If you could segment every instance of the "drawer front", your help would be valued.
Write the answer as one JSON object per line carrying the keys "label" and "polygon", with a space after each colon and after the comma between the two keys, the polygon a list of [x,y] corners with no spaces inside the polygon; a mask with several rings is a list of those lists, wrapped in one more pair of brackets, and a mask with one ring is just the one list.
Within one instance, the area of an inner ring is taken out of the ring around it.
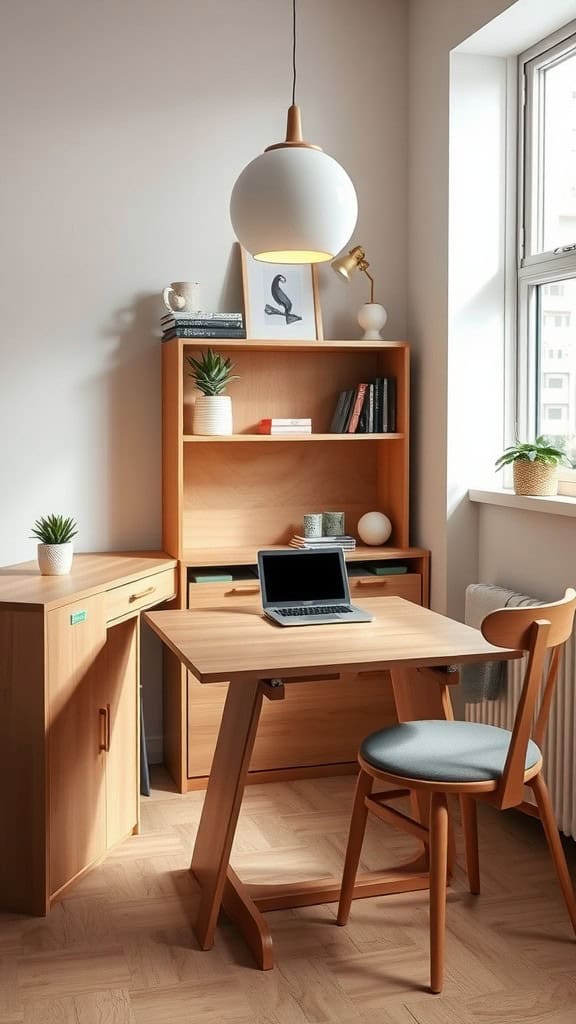
{"label": "drawer front", "polygon": [[213,583],[190,583],[188,587],[188,607],[210,607],[231,608],[237,605],[248,605],[261,608],[260,588],[258,580],[254,579],[253,581],[247,580]]}
{"label": "drawer front", "polygon": [[143,577],[106,592],[106,599],[107,621],[109,622],[147,608],[174,597],[177,591],[176,569],[174,568]]}
{"label": "drawer front", "polygon": [[[356,674],[344,673],[339,680],[323,680],[286,684],[284,700],[264,700],[250,767],[251,772],[307,766],[348,763],[356,761],[358,748],[364,737],[376,729],[395,724],[397,720],[388,672],[369,672]],[[188,720],[189,724],[187,762],[188,778],[206,777],[210,771],[227,690],[227,683],[202,685],[188,672]]]}
{"label": "drawer front", "polygon": [[422,600],[421,575],[416,573],[402,575],[354,577],[349,580],[352,601],[361,603],[362,599],[385,596],[398,596],[420,605]]}

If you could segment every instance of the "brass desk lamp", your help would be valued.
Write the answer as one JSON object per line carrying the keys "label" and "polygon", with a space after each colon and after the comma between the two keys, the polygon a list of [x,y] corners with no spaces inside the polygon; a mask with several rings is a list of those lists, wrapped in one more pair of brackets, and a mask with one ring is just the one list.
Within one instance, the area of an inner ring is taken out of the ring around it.
{"label": "brass desk lamp", "polygon": [[362,306],[358,313],[358,322],[364,331],[363,340],[381,340],[381,331],[387,320],[387,312],[383,306],[374,302],[374,279],[368,271],[369,264],[364,249],[360,246],[355,246],[346,254],[338,257],[331,262],[332,267],[338,275],[348,282],[355,271],[360,270],[366,275],[370,282],[370,301]]}

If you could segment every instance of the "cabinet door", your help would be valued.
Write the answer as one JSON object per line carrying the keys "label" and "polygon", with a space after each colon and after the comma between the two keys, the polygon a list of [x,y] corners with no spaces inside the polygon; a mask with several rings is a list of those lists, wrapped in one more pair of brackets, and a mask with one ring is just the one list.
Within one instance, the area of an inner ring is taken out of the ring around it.
{"label": "cabinet door", "polygon": [[49,893],[53,894],[104,853],[106,845],[105,796],[105,764],[101,744],[102,734],[98,709],[98,678],[105,656],[106,632],[104,595],[96,596],[47,612],[47,728],[49,799]]}
{"label": "cabinet door", "polygon": [[105,672],[98,679],[99,704],[106,712],[106,842],[108,849],[132,833],[138,822],[139,765],[138,756],[138,657],[139,617],[109,627],[106,649]]}

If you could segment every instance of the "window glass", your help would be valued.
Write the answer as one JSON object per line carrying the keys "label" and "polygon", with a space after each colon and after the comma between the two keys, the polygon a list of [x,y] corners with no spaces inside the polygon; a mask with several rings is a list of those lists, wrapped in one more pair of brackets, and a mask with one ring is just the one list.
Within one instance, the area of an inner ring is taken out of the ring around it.
{"label": "window glass", "polygon": [[[538,286],[536,343],[537,347],[539,371],[538,378],[538,432],[548,435],[557,443],[564,443],[575,451],[569,457],[576,459],[576,328],[576,277],[563,280],[561,295],[556,285],[544,284]],[[559,338],[563,340],[559,348]]]}
{"label": "window glass", "polygon": [[543,250],[547,251],[576,242],[576,54],[573,53],[557,63],[542,70],[543,110],[543,171],[542,176]]}

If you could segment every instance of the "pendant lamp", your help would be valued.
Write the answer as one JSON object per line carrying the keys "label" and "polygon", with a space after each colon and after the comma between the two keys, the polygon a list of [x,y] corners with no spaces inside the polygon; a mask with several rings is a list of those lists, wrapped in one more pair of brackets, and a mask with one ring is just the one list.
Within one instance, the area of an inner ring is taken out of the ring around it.
{"label": "pendant lamp", "polygon": [[271,146],[247,165],[236,181],[231,195],[230,212],[233,229],[242,246],[258,260],[271,263],[294,264],[330,261],[347,244],[356,226],[358,205],[354,186],[346,171],[319,147],[303,140],[299,107],[295,103],[296,69],[295,57],[296,39],[296,0],[293,0],[293,75],[292,104],[288,111],[286,141]]}

